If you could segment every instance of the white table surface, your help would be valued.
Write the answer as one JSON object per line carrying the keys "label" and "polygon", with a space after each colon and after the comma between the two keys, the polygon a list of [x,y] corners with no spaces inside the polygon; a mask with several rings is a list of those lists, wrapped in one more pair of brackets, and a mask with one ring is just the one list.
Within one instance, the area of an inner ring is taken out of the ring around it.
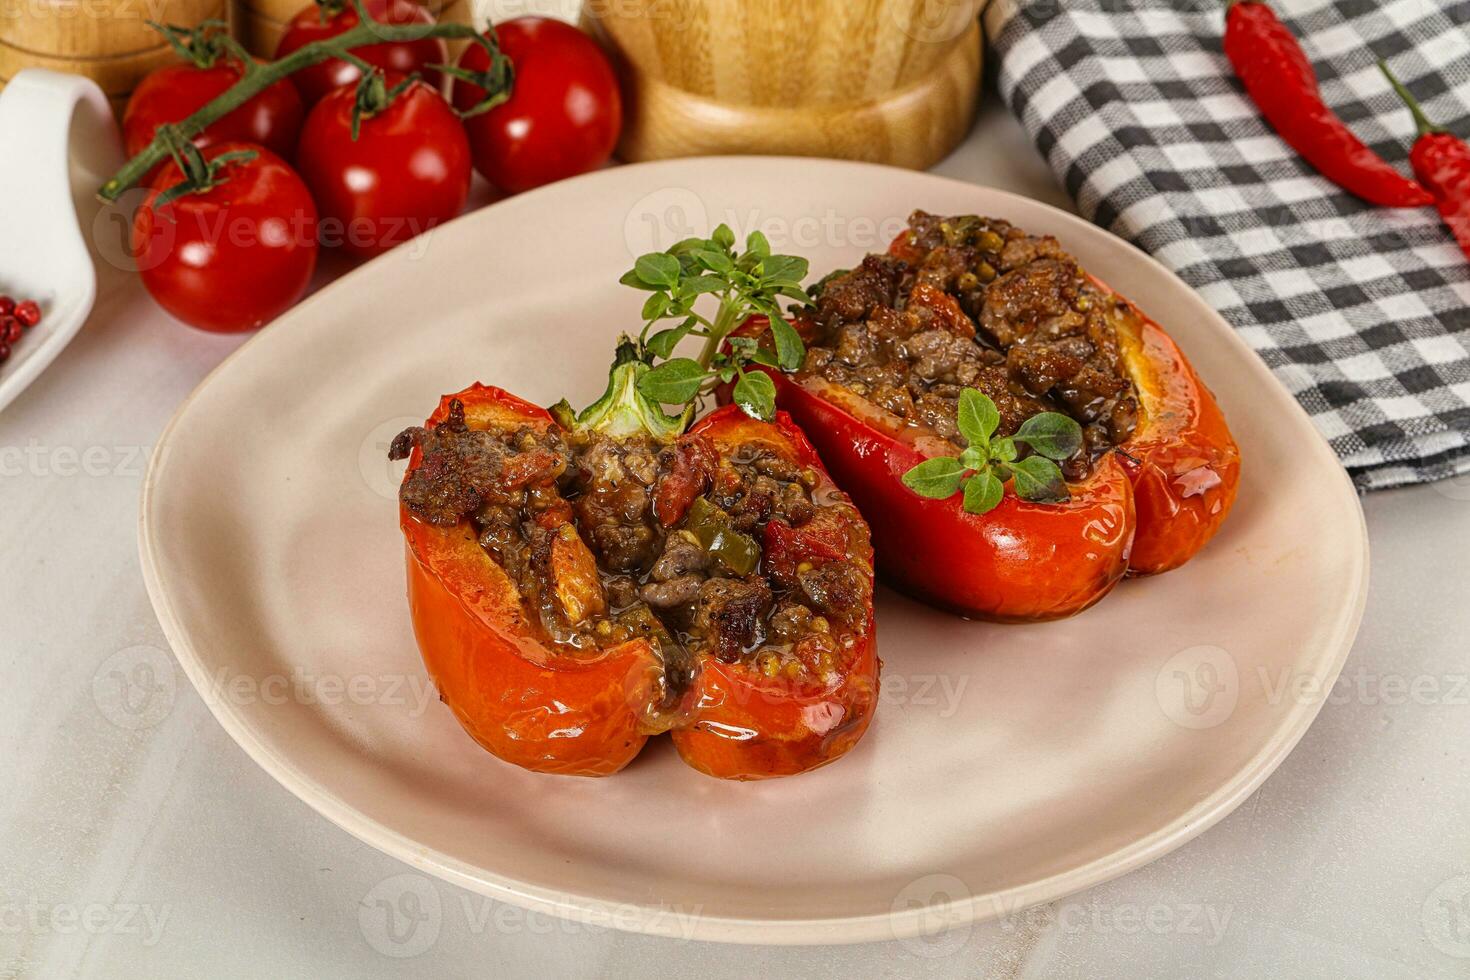
{"label": "white table surface", "polygon": [[[1372,588],[1362,632],[1340,684],[1293,755],[1240,809],[1193,842],[1147,868],[1059,903],[927,941],[827,948],[740,948],[626,934],[522,912],[415,873],[336,829],[268,777],[226,736],[172,662],[140,579],[134,532],[146,454],[179,402],[240,341],[185,329],[160,312],[131,277],[110,274],[89,325],[37,382],[0,415],[0,854],[0,977],[86,977],[615,976],[906,975],[1009,977],[1263,976],[1396,978],[1470,975],[1470,481],[1378,494],[1365,502],[1373,549]],[[970,138],[937,172],[1068,205],[1017,124],[991,99]],[[434,931],[387,937],[358,913],[408,886],[438,893]],[[160,668],[148,687],[119,687],[143,665]],[[134,698],[135,715],[117,700],[120,690]]]}

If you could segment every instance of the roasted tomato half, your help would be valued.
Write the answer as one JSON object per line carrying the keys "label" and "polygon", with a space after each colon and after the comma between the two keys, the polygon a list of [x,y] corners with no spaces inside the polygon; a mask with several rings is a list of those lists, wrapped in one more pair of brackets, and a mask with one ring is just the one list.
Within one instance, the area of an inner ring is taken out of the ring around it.
{"label": "roasted tomato half", "polygon": [[683,434],[664,437],[584,427],[493,387],[477,385],[445,398],[425,426],[408,429],[395,440],[393,456],[410,460],[400,493],[412,619],[423,658],[444,699],[470,735],[492,754],[530,770],[604,776],[629,764],[650,737],[667,731],[684,762],[713,777],[755,779],[799,773],[838,759],[862,737],[877,701],[879,664],[874,643],[872,557],[868,529],[847,496],[835,487],[808,441],[782,412],[772,424],[755,421],[733,408],[720,409]]}
{"label": "roasted tomato half", "polygon": [[[794,323],[809,347],[802,368],[790,376],[771,369],[780,404],[810,436],[832,473],[871,521],[880,572],[896,586],[926,601],[970,615],[1005,621],[1046,620],[1075,614],[1101,598],[1125,575],[1163,572],[1186,562],[1218,529],[1233,503],[1239,478],[1239,453],[1214,399],[1164,330],[1079,267],[1052,237],[1033,237],[1003,221],[969,216],[942,218],[917,211],[886,254],[868,256],[858,268],[834,273],[819,284],[817,302]],[[1008,490],[998,506],[984,514],[967,513],[958,497],[938,501],[914,495],[902,482],[903,475],[926,458],[956,454],[967,446],[955,416],[960,393],[975,388],[994,402],[1000,416],[998,435],[1012,436],[1027,418],[1050,411],[1068,415],[1082,426],[1082,448],[1062,465],[1070,497],[1063,503],[1031,503]],[[769,325],[758,319],[741,329],[761,335]]]}

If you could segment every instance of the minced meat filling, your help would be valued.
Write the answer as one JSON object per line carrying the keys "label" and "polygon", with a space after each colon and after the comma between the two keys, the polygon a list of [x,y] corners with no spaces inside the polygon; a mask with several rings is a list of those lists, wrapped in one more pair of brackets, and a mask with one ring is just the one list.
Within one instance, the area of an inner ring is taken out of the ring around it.
{"label": "minced meat filling", "polygon": [[1124,367],[1109,314],[1111,298],[1095,287],[1054,238],[1032,236],[1002,220],[969,216],[944,218],[917,211],[910,217],[906,258],[870,254],[858,268],[825,280],[811,318],[816,329],[803,369],[862,395],[889,411],[964,448],[956,423],[957,398],[965,386],[979,389],[994,401],[1001,415],[1000,434],[1010,435],[1027,417],[1047,410],[1068,414],[1084,426],[1084,449],[1063,468],[1074,478],[1085,473],[1092,459],[1128,438],[1137,423],[1137,397]]}
{"label": "minced meat filling", "polygon": [[423,457],[399,490],[402,503],[419,518],[442,527],[470,519],[484,548],[517,584],[531,618],[552,642],[587,651],[646,635],[663,655],[675,688],[688,684],[695,654],[707,650],[726,662],[755,662],[767,676],[820,675],[832,669],[842,648],[851,647],[870,601],[869,571],[849,557],[864,534],[855,512],[844,499],[823,499],[815,470],[801,468],[756,442],[722,458],[707,437],[685,435],[670,445],[527,425],[487,431],[469,429],[458,401],[438,427],[406,429],[395,441],[389,455],[404,459],[416,445]]}

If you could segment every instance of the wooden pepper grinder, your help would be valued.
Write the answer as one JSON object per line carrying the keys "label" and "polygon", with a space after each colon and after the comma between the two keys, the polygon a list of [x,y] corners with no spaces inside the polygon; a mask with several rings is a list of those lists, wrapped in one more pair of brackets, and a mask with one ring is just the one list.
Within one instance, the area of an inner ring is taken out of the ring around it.
{"label": "wooden pepper grinder", "polygon": [[227,0],[0,0],[0,87],[24,67],[41,67],[90,77],[104,90],[119,115],[134,87],[149,72],[178,58],[161,34],[148,27],[147,20],[192,27],[206,19],[225,19]]}
{"label": "wooden pepper grinder", "polygon": [[979,93],[982,42],[978,16],[983,0],[640,0],[586,0],[583,25],[612,50],[626,85],[628,115],[619,153],[627,161],[716,153],[759,153],[843,157],[925,169],[953,149],[968,131]]}

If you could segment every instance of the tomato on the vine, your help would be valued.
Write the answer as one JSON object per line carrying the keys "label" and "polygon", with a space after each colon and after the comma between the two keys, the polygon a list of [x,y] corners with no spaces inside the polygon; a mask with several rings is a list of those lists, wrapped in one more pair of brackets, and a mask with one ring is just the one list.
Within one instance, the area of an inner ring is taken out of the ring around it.
{"label": "tomato on the vine", "polygon": [[[132,250],[145,286],[159,304],[182,321],[206,331],[235,332],[256,328],[288,309],[304,294],[310,282],[317,255],[317,210],[304,182],[281,158],[261,146],[240,142],[225,142],[182,154],[198,189],[179,188],[188,179],[177,161],[169,161],[157,175],[133,220]],[[175,188],[183,192],[168,200]]]}
{"label": "tomato on the vine", "polygon": [[[504,191],[517,192],[599,168],[610,158],[622,126],[622,104],[615,74],[605,54],[589,36],[565,22],[541,17],[520,17],[496,26],[495,31],[501,49],[514,65],[514,85],[508,101],[464,120],[478,172]],[[467,111],[484,97],[483,88],[462,78],[454,81],[453,100],[459,111]],[[458,67],[479,73],[489,66],[490,56],[483,46],[472,44],[461,54]]]}
{"label": "tomato on the vine", "polygon": [[[162,67],[148,74],[129,97],[122,120],[125,149],[129,158],[141,152],[152,140],[160,125],[181,121],[234,85],[245,74],[240,61],[222,56],[206,67],[186,62]],[[306,112],[300,96],[289,80],[282,79],[262,91],[209,126],[192,141],[201,148],[225,141],[244,141],[260,144],[283,157],[291,157]],[[156,176],[160,168],[155,168],[148,177]]]}
{"label": "tomato on the vine", "polygon": [[[318,0],[300,11],[292,18],[278,44],[275,55],[278,60],[307,44],[337,36],[358,25],[361,19],[347,0]],[[411,41],[382,42],[352,49],[352,54],[376,67],[405,74],[418,72],[437,88],[440,78],[439,73],[425,70],[427,65],[444,64],[448,59],[447,46],[442,38],[425,36]],[[363,74],[358,67],[337,57],[297,70],[291,78],[309,107],[340,86],[355,83]],[[435,24],[434,17],[422,6],[412,0],[365,0],[364,7],[374,20],[388,25]]]}
{"label": "tomato on the vine", "polygon": [[[361,257],[376,255],[457,216],[465,205],[471,182],[470,149],[460,121],[443,97],[422,81],[375,72],[364,94],[357,85],[342,86],[320,101],[307,117],[298,149],[297,164],[321,211],[323,245],[341,244],[346,251]],[[354,114],[358,115],[358,128],[354,139]]]}

